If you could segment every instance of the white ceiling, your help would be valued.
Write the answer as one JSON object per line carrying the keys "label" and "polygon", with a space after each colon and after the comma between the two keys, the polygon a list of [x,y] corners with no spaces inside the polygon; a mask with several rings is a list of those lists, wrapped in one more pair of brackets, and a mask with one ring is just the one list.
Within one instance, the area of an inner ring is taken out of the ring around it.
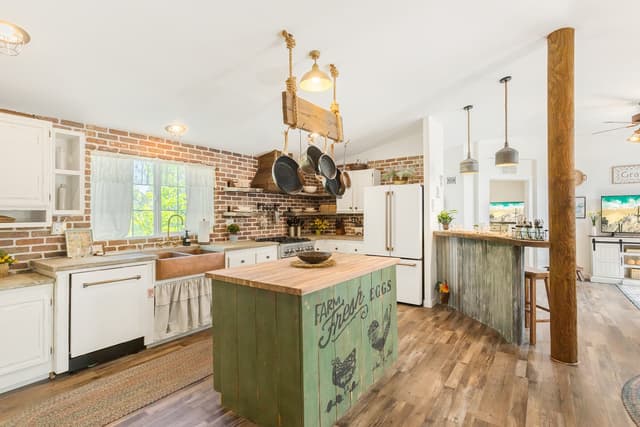
{"label": "white ceiling", "polygon": [[[591,132],[603,120],[626,120],[636,110],[632,102],[640,100],[640,58],[634,48],[640,35],[636,20],[640,13],[638,0],[620,0],[614,3],[591,0],[487,0],[480,2],[446,2],[431,0],[397,0],[393,2],[364,0],[311,2],[289,1],[215,2],[201,0],[188,2],[111,0],[103,2],[61,1],[20,2],[0,0],[0,18],[21,25],[31,33],[32,42],[19,57],[0,56],[0,107],[159,135],[169,121],[182,120],[190,127],[184,141],[253,155],[274,148],[281,142],[282,125],[280,95],[287,74],[287,51],[278,33],[284,27],[296,36],[295,73],[299,78],[312,64],[305,56],[313,48],[321,49],[321,66],[334,62],[339,68],[338,95],[345,124],[345,136],[353,141],[353,151],[362,151],[384,140],[386,135],[428,113],[436,115],[453,129],[449,141],[465,140],[464,114],[459,108],[468,103],[474,104],[475,139],[502,135],[502,89],[496,80],[504,74],[513,74],[512,97],[513,132],[540,132],[545,135],[545,35],[563,25],[577,27],[576,78],[578,132]],[[302,96],[328,107],[331,94]]]}

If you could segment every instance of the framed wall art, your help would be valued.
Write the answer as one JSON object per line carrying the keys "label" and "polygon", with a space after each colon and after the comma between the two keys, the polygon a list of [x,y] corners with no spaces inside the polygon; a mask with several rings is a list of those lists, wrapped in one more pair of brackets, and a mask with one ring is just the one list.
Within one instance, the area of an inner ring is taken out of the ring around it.
{"label": "framed wall art", "polygon": [[638,165],[630,165],[612,166],[612,184],[627,184],[640,183],[640,164]]}
{"label": "framed wall art", "polygon": [[582,196],[578,196],[580,197],[576,197],[575,206],[575,214],[577,219],[585,219],[586,217],[586,197]]}
{"label": "framed wall art", "polygon": [[93,242],[91,229],[74,229],[65,231],[65,236],[67,252],[67,257],[72,258],[78,258],[90,256],[92,252],[92,246]]}

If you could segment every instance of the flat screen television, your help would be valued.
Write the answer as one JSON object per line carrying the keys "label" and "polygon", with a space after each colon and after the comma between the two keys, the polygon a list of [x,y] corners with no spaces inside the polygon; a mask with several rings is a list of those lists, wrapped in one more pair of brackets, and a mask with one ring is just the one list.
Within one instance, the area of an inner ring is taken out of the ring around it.
{"label": "flat screen television", "polygon": [[601,197],[601,231],[604,233],[625,233],[640,234],[640,195],[609,195]]}
{"label": "flat screen television", "polygon": [[518,217],[524,215],[525,202],[521,201],[509,201],[507,202],[490,202],[489,212],[490,218],[490,222],[512,223],[516,223]]}

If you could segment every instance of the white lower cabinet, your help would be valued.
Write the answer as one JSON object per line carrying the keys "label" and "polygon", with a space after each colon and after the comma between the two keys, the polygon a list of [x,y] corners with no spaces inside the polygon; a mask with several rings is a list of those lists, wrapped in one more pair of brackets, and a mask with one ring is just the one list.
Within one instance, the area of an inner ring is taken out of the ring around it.
{"label": "white lower cabinet", "polygon": [[53,284],[49,284],[2,291],[0,296],[0,341],[2,348],[0,352],[0,393],[25,385],[32,382],[47,378],[52,369],[52,300]]}
{"label": "white lower cabinet", "polygon": [[422,283],[422,276],[423,272],[422,265],[422,261],[403,259],[396,267],[397,301],[403,303],[417,305],[423,305],[422,286],[415,284]]}
{"label": "white lower cabinet", "polygon": [[360,241],[340,240],[316,240],[314,246],[316,251],[336,252],[341,253],[352,253],[357,254],[364,253],[364,243]]}
{"label": "white lower cabinet", "polygon": [[227,268],[239,267],[277,260],[278,258],[278,254],[277,245],[272,245],[274,246],[229,251],[225,252],[225,264]]}

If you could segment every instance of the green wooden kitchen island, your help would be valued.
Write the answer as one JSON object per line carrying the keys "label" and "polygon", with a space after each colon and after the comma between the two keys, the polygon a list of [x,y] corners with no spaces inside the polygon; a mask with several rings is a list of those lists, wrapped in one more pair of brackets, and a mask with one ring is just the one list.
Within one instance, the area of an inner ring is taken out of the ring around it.
{"label": "green wooden kitchen island", "polygon": [[243,267],[212,271],[206,275],[213,279],[213,329],[214,389],[221,393],[222,405],[260,425],[289,427],[302,426],[332,426],[378,380],[397,358],[398,351],[395,266],[399,259],[335,253],[332,258],[337,265],[326,268],[295,268],[291,266],[292,258]]}

